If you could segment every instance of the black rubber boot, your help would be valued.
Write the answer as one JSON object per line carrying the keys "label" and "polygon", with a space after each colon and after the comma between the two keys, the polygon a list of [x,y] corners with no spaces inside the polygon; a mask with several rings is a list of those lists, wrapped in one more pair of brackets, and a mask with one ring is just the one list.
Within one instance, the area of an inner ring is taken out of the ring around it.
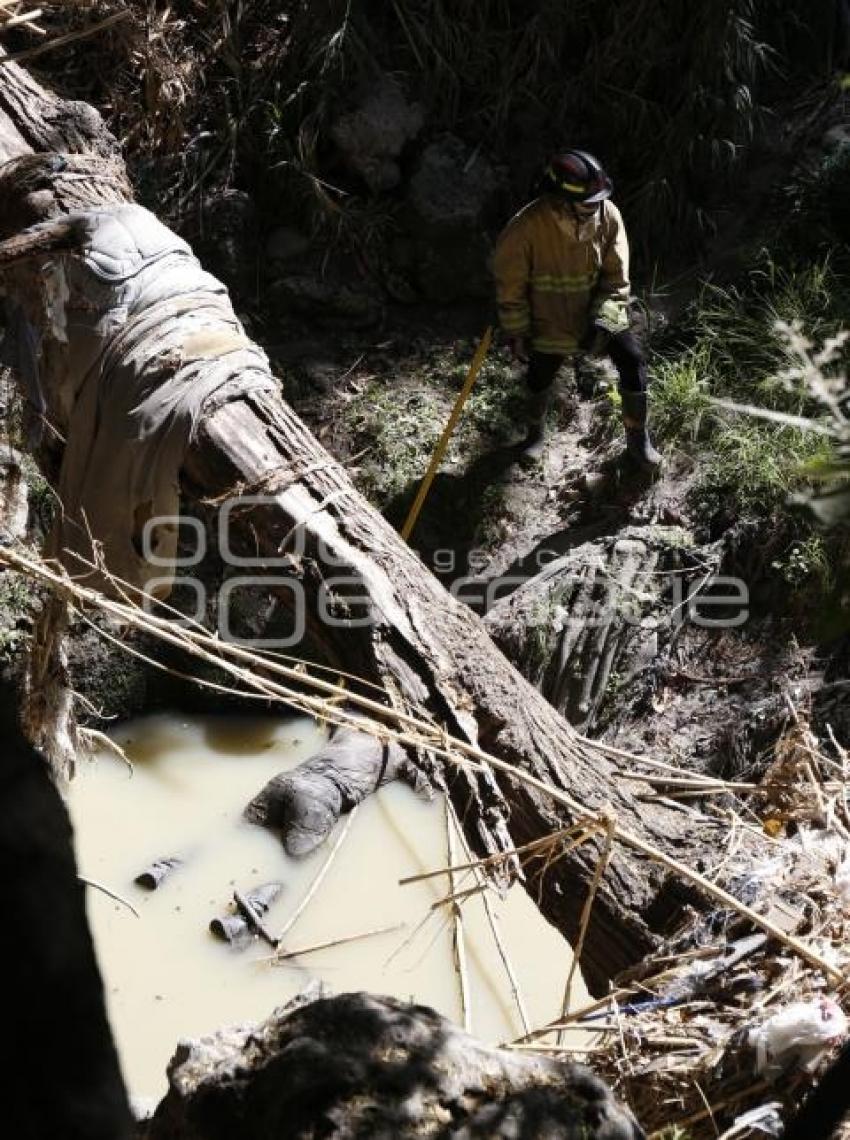
{"label": "black rubber boot", "polygon": [[625,430],[627,454],[641,466],[647,470],[658,471],[662,462],[662,456],[653,446],[647,428],[647,393],[620,389],[622,401],[622,417]]}
{"label": "black rubber boot", "polygon": [[547,434],[547,417],[553,394],[553,387],[549,386],[541,391],[528,393],[526,407],[527,434],[520,444],[520,449],[524,458],[533,459],[540,459],[545,449]]}

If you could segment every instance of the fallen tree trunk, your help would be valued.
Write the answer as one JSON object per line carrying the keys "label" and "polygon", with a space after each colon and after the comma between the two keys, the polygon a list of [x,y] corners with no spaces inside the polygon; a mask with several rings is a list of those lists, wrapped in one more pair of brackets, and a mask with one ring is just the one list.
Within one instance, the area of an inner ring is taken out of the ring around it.
{"label": "fallen tree trunk", "polygon": [[[450,596],[382,518],[361,499],[342,468],[331,459],[287,406],[264,393],[223,407],[202,423],[185,466],[190,497],[220,497],[240,487],[272,486],[275,478],[290,484],[251,509],[251,548],[256,558],[278,558],[282,542],[295,528],[303,534],[302,551],[292,572],[298,591],[281,590],[282,601],[307,599],[307,634],[324,649],[327,662],[385,688],[403,704],[425,709],[453,735],[477,745],[569,793],[591,811],[609,808],[623,824],[684,857],[703,839],[675,813],[635,802],[618,781],[613,763],[581,738],[516,671],[494,646],[477,616]],[[590,986],[601,990],[613,973],[641,957],[654,940],[651,913],[664,883],[660,870],[619,852],[613,859],[594,906],[582,964]],[[474,781],[448,772],[448,783],[476,850],[490,852],[524,844],[563,826],[566,821],[543,792],[500,776]],[[529,884],[539,896],[545,915],[570,938],[577,938],[581,911],[599,853],[592,842],[565,855],[557,867]],[[369,619],[357,629],[344,624],[353,585],[359,603],[357,619]],[[318,597],[340,625],[322,626]],[[335,595],[326,585],[333,577],[346,583],[350,593]],[[248,548],[247,534],[236,548],[244,555]],[[297,481],[285,474],[300,470],[307,472]],[[280,572],[270,578],[280,588]]]}
{"label": "fallen tree trunk", "polygon": [[[183,466],[183,490],[201,513],[210,512],[208,504],[254,493],[260,499],[229,512],[231,550],[253,558],[263,590],[274,590],[326,662],[381,688],[390,704],[423,710],[445,731],[568,793],[589,812],[605,811],[624,827],[673,858],[692,863],[709,844],[707,833],[664,805],[639,803],[628,792],[609,756],[581,737],[500,654],[478,617],[448,594],[387,523],[357,492],[347,475],[275,392],[254,390],[204,412]],[[609,861],[589,917],[581,965],[591,990],[601,992],[611,977],[647,952],[686,893],[666,870],[617,847]],[[500,773],[472,773],[463,768],[445,772],[445,780],[472,843],[479,852],[505,851],[576,821],[541,789]],[[13,140],[2,158],[22,154],[21,147],[83,149],[94,155],[114,155],[114,141],[89,117],[90,134],[79,131],[79,114],[62,117],[62,104],[43,92],[14,64],[0,70],[0,141]],[[545,915],[571,940],[576,940],[602,845],[593,840],[561,853],[553,867],[541,870],[529,883]],[[84,175],[73,178],[75,201],[69,208],[44,185],[38,193],[62,211],[80,208],[87,184]],[[104,202],[95,178],[91,180],[93,203]],[[61,124],[74,123],[63,136]]]}

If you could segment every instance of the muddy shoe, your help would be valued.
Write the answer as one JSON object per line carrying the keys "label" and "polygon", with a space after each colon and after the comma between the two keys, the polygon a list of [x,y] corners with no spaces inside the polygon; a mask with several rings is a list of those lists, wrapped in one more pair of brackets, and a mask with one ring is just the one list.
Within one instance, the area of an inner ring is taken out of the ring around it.
{"label": "muddy shoe", "polygon": [[547,433],[544,424],[529,425],[529,430],[519,446],[522,458],[530,461],[539,460],[542,456],[545,450],[547,439]]}
{"label": "muddy shoe", "polygon": [[647,393],[621,390],[622,404],[622,415],[626,439],[626,450],[629,457],[645,470],[654,472],[660,469],[662,462],[662,456],[653,446],[646,426],[647,416]]}

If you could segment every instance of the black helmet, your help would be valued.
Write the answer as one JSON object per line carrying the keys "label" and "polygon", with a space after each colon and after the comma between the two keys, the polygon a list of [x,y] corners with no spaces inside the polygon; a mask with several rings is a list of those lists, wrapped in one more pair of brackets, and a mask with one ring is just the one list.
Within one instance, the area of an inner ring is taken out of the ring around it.
{"label": "black helmet", "polygon": [[572,149],[552,155],[543,174],[542,188],[545,192],[554,194],[569,201],[590,204],[598,203],[610,197],[613,191],[613,183],[596,158],[587,152],[580,150]]}

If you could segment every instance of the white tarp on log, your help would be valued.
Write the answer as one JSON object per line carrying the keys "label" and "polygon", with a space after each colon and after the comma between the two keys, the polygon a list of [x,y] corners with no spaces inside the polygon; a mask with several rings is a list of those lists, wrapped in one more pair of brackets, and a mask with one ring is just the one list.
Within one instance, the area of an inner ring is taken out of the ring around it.
{"label": "white tarp on log", "polygon": [[92,560],[91,536],[99,543],[110,574],[141,587],[150,578],[168,577],[177,542],[177,526],[159,526],[152,532],[157,565],[145,558],[141,542],[145,520],[155,516],[176,516],[179,504],[179,470],[200,415],[249,391],[278,389],[265,354],[248,339],[222,283],[204,271],[188,245],[141,206],[128,203],[70,216],[83,234],[80,250],[46,257],[41,273],[38,306],[24,300],[25,319],[10,324],[18,343],[10,347],[21,371],[27,376],[33,404],[66,440],[58,488],[64,511],[50,545],[71,574],[103,587],[99,574],[87,575],[75,553]]}

